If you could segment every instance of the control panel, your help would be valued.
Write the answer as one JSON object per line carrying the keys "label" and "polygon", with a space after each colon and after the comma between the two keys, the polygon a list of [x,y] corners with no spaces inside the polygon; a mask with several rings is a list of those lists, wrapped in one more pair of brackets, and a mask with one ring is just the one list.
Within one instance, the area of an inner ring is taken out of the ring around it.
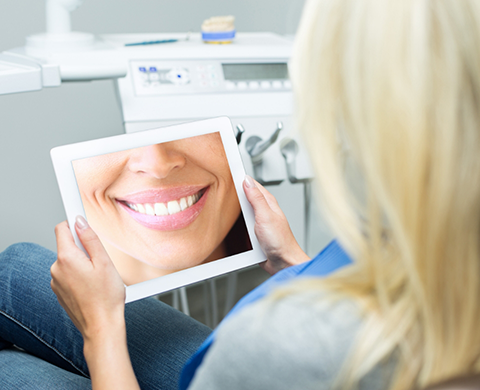
{"label": "control panel", "polygon": [[285,61],[237,62],[226,62],[207,60],[187,61],[131,60],[130,68],[136,96],[144,96],[207,93],[227,93],[287,91],[291,91],[291,85],[288,75],[288,65]]}

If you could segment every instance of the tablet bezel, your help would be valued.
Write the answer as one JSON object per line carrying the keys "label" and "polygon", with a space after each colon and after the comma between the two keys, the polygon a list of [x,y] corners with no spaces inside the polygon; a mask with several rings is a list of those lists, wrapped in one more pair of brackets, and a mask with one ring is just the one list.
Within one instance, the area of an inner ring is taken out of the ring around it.
{"label": "tablet bezel", "polygon": [[210,119],[115,136],[56,147],[51,150],[51,156],[68,222],[76,244],[86,253],[78,238],[74,228],[76,215],[86,217],[75,175],[72,162],[81,159],[130,149],[218,132],[221,137],[249,236],[252,246],[251,250],[187,269],[132,285],[126,287],[126,303],[134,301],[165,292],[257,264],[266,260],[265,256],[254,233],[254,215],[253,210],[244,193],[242,184],[245,176],[245,171],[230,119],[226,117]]}

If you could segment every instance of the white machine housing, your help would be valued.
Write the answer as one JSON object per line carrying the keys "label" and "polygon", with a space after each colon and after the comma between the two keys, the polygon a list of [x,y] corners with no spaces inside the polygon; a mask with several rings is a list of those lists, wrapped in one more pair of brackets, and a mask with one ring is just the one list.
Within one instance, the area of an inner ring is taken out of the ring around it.
{"label": "white machine housing", "polygon": [[[268,182],[283,181],[281,185],[268,187],[283,207],[299,242],[305,242],[304,194],[302,185],[288,183],[285,161],[280,151],[281,140],[287,137],[295,139],[299,145],[299,152],[295,161],[297,178],[301,180],[313,177],[307,154],[293,124],[293,100],[291,83],[288,77],[288,62],[291,56],[292,40],[272,33],[239,33],[231,45],[214,45],[202,43],[200,34],[192,34],[186,40],[187,34],[125,34],[105,35],[101,37],[107,45],[117,47],[116,57],[123,56],[128,63],[127,77],[117,79],[117,86],[126,132],[134,132],[189,121],[226,115],[230,117],[234,126],[241,124],[246,129],[239,146],[247,172],[254,177],[252,161],[245,148],[246,141],[254,135],[267,140],[276,129],[278,122],[283,122],[283,127],[277,140],[264,152],[262,160],[262,179]],[[179,39],[174,43],[155,44],[126,47],[126,43],[157,41],[167,39]],[[326,242],[325,237],[317,240],[320,249]],[[313,226],[322,235],[326,232]],[[319,218],[312,218],[313,225]]]}
{"label": "white machine housing", "polygon": [[[116,46],[128,60],[128,72],[126,77],[118,79],[117,84],[126,132],[134,132],[181,122],[225,115],[230,117],[234,125],[242,124],[245,129],[240,147],[247,171],[252,174],[250,157],[245,149],[246,140],[253,135],[266,139],[273,133],[279,121],[283,122],[284,128],[281,132],[279,139],[287,137],[298,138],[292,124],[292,91],[288,73],[288,62],[291,55],[292,40],[270,33],[245,33],[237,35],[232,45],[209,45],[202,42],[199,33],[185,40],[186,34],[147,34],[105,35],[101,37],[109,44]],[[276,141],[264,154],[263,178],[268,181],[287,179],[284,160],[279,150],[280,141]],[[311,177],[312,173],[302,147],[297,162],[297,174],[299,178]],[[180,39],[174,43],[125,47],[125,43],[173,39]]]}

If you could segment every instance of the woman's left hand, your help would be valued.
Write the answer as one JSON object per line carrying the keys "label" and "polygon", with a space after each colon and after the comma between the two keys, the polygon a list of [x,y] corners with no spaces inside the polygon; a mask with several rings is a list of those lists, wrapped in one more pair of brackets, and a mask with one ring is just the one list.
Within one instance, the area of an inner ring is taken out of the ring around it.
{"label": "woman's left hand", "polygon": [[58,258],[51,268],[52,281],[51,286],[59,301],[83,336],[85,341],[102,337],[117,324],[119,328],[124,328],[124,315],[125,287],[121,278],[99,239],[83,217],[77,217],[75,228],[79,238],[90,257],[89,259],[83,251],[76,246],[66,221],[56,226],[55,231],[57,239]]}
{"label": "woman's left hand", "polygon": [[259,243],[267,257],[267,261],[260,264],[266,271],[272,275],[281,270],[290,266],[310,260],[308,256],[301,248],[294,236],[290,228],[288,221],[273,195],[268,192],[262,185],[247,175],[244,182],[244,190],[247,198],[253,208],[255,219],[255,232],[258,239]]}

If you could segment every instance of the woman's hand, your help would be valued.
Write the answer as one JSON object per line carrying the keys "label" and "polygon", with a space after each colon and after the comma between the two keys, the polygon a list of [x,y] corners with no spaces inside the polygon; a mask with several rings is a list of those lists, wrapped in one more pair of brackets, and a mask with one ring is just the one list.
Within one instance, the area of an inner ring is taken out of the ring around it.
{"label": "woman's hand", "polygon": [[59,301],[83,336],[84,340],[84,353],[92,381],[92,390],[110,388],[118,390],[125,389],[133,390],[139,388],[129,357],[127,345],[125,321],[124,317],[125,287],[122,280],[96,234],[88,225],[84,217],[77,217],[75,228],[80,240],[90,257],[77,247],[66,222],[57,225],[55,231],[57,238],[58,259],[51,267],[52,282],[51,286]]}
{"label": "woman's hand", "polygon": [[308,256],[301,248],[294,237],[287,220],[274,197],[262,186],[249,176],[246,176],[244,183],[244,189],[246,196],[253,208],[255,216],[255,233],[263,250],[267,256],[267,261],[261,264],[264,269],[272,275],[280,270],[309,260]]}
{"label": "woman's hand", "polygon": [[124,325],[124,312],[125,290],[123,282],[97,236],[87,223],[83,217],[77,217],[75,228],[79,238],[90,257],[89,259],[83,251],[76,246],[66,221],[57,225],[55,230],[57,241],[58,260],[51,267],[52,282],[51,286],[61,304],[86,340],[110,328],[115,324]]}

